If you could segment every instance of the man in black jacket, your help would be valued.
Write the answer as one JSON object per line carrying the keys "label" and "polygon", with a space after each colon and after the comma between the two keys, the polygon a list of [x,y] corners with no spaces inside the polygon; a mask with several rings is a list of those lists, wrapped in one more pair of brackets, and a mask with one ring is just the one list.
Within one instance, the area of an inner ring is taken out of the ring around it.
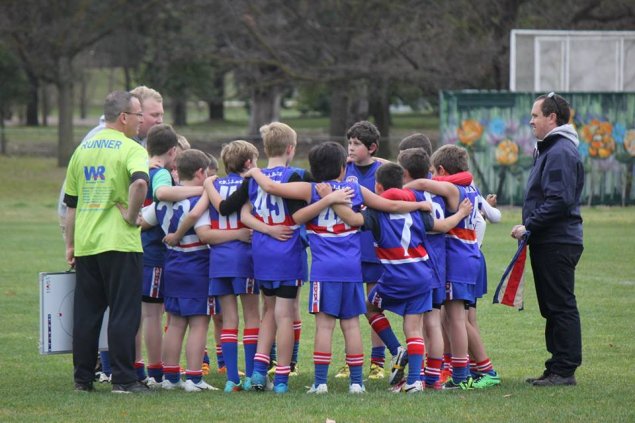
{"label": "man in black jacket", "polygon": [[511,236],[519,240],[528,230],[530,234],[528,243],[537,296],[541,314],[546,319],[545,336],[547,349],[552,355],[545,363],[545,369],[541,377],[526,379],[534,386],[576,385],[575,370],[581,363],[581,327],[574,290],[575,269],[583,250],[582,218],[580,212],[580,198],[584,182],[584,170],[577,148],[579,143],[576,131],[568,122],[570,117],[569,105],[564,98],[552,92],[537,98],[532,107],[530,124],[535,135],[538,140],[534,164],[528,179],[522,213],[523,225],[516,225],[512,230]]}

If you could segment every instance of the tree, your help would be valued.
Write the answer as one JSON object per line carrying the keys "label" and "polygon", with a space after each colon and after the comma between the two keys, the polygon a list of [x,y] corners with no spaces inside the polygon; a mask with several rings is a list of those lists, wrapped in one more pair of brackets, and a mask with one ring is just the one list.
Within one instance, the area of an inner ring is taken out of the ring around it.
{"label": "tree", "polygon": [[7,155],[7,142],[5,132],[5,121],[10,111],[10,107],[25,97],[27,92],[27,83],[18,61],[1,43],[0,46],[0,154]]}
{"label": "tree", "polygon": [[116,0],[109,2],[93,0],[60,0],[56,1],[38,0],[6,0],[0,3],[0,35],[7,40],[10,48],[17,53],[26,69],[30,69],[38,79],[53,83],[58,91],[58,110],[59,114],[58,135],[58,166],[66,166],[74,149],[73,130],[73,88],[76,78],[74,62],[77,55],[120,27],[131,25],[148,10],[158,4],[159,0]]}

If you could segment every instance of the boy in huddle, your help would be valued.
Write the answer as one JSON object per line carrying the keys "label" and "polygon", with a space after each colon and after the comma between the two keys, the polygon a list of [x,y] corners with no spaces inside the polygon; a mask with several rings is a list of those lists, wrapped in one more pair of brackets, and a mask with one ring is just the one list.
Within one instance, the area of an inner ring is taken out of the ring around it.
{"label": "boy in huddle", "polygon": [[[380,143],[380,134],[375,125],[367,121],[359,121],[350,127],[346,135],[348,142],[348,159],[345,177],[345,181],[357,183],[375,193],[375,175],[377,170],[382,164],[383,160],[375,158]],[[385,346],[389,348],[393,356],[393,367],[400,368],[407,362],[407,355],[395,335],[387,318],[380,310],[376,310],[371,304],[367,304],[366,318],[371,326],[371,344],[372,344],[369,379],[382,379],[384,376]],[[363,280],[366,284],[366,294],[370,291],[383,273],[383,268],[376,255],[373,245],[373,235],[368,231],[363,231],[360,236],[361,242],[361,253]],[[348,375],[348,367],[344,366],[335,377],[344,377]],[[396,371],[390,375],[391,384],[396,375]]]}
{"label": "boy in huddle", "polygon": [[[430,192],[445,197],[448,213],[455,213],[459,202],[467,198],[473,205],[473,211],[446,234],[446,296],[444,306],[448,323],[448,331],[452,356],[452,377],[443,385],[443,389],[474,389],[473,380],[470,374],[468,364],[468,338],[466,325],[468,304],[474,301],[474,288],[480,272],[481,262],[475,228],[476,213],[478,213],[478,189],[472,185],[460,186],[448,182],[419,179],[406,184],[406,187]],[[431,156],[433,175],[443,177],[469,171],[467,150],[454,145],[444,145]]]}
{"label": "boy in huddle", "polygon": [[[357,216],[357,224],[363,223],[366,229],[371,231],[377,244],[376,251],[384,269],[383,275],[368,295],[368,300],[381,310],[386,309],[403,316],[403,328],[406,339],[409,359],[409,369],[407,379],[401,386],[401,392],[414,393],[424,391],[420,375],[424,353],[424,343],[422,331],[422,317],[433,309],[433,288],[436,284],[436,264],[428,252],[430,248],[427,239],[427,231],[446,232],[471,212],[471,203],[464,201],[455,216],[445,219],[435,219],[432,214],[418,211],[400,214],[380,212],[370,209]],[[376,192],[386,198],[400,198],[411,201],[428,201],[422,192],[402,190],[404,171],[398,164],[386,163],[379,168],[376,175]],[[341,214],[345,212],[341,206],[335,206],[335,211]]]}
{"label": "boy in huddle", "polygon": [[[161,385],[164,389],[184,388],[186,392],[196,392],[216,389],[202,380],[202,363],[210,317],[215,311],[214,298],[208,296],[208,280],[209,258],[208,246],[190,228],[177,246],[169,248],[166,256],[164,271],[165,275],[164,298],[165,309],[169,316],[168,324],[164,339],[163,347],[164,379]],[[182,218],[196,205],[200,195],[194,195],[184,200],[173,203],[163,201],[153,206],[144,208],[143,219],[150,225],[159,224],[165,234],[174,232]],[[206,171],[211,159],[201,150],[186,150],[177,158],[177,165],[180,181],[183,187],[201,187],[206,177]],[[185,384],[181,381],[179,361],[184,337],[189,328],[189,333],[186,346],[186,355],[187,363]]]}
{"label": "boy in huddle", "polygon": [[[241,301],[244,321],[243,340],[246,373],[252,375],[254,356],[256,352],[260,320],[259,305],[259,288],[254,279],[251,246],[251,231],[242,222],[237,212],[223,217],[207,200],[209,226],[198,227],[197,232],[203,241],[210,243],[209,284],[209,296],[218,296],[222,310],[222,329],[220,337],[222,353],[225,363],[227,379],[224,392],[235,392],[243,389],[238,370],[238,353],[237,349],[239,318],[237,303],[237,296]],[[214,181],[214,186],[224,200],[239,188],[243,181],[243,174],[256,164],[259,153],[255,146],[245,141],[237,140],[224,145],[221,151],[221,156],[227,175]],[[247,231],[247,241],[217,239],[218,236],[231,236],[239,231]]]}
{"label": "boy in huddle", "polygon": [[[160,227],[156,226],[142,231],[141,236],[143,248],[143,266],[142,321],[136,339],[136,355],[135,366],[139,380],[146,382],[151,387],[159,385],[163,379],[163,370],[161,358],[163,331],[162,320],[163,315],[164,265],[166,253],[166,248],[162,241],[164,234]],[[184,200],[194,195],[202,195],[202,186],[176,186],[170,172],[174,169],[179,147],[177,135],[171,126],[166,124],[159,124],[152,127],[148,133],[147,142],[147,148],[149,157],[150,181],[144,207],[160,201],[173,202]],[[144,340],[148,359],[148,374],[145,373],[141,344],[142,336]]]}
{"label": "boy in huddle", "polygon": [[[226,216],[239,210],[245,205],[246,209],[241,214],[241,219],[248,227],[253,225],[248,221],[250,213],[266,226],[266,230],[257,229],[253,234],[252,251],[255,277],[264,296],[264,308],[258,338],[257,351],[254,357],[254,368],[250,378],[245,381],[245,390],[252,386],[257,390],[264,390],[270,359],[271,344],[276,340],[278,360],[274,380],[274,391],[281,394],[288,392],[288,382],[295,339],[294,328],[296,299],[304,276],[306,265],[306,250],[300,238],[300,229],[291,217],[294,211],[302,207],[302,202],[287,202],[280,197],[263,192],[254,181],[245,180],[241,186],[224,201],[212,183],[208,181],[205,186],[211,202],[221,215]],[[262,171],[279,183],[304,180],[308,177],[302,169],[288,167],[294,156],[297,139],[295,131],[284,123],[274,122],[260,128],[266,155],[268,159],[268,167]],[[284,263],[279,260],[280,256],[285,257]]]}
{"label": "boy in huddle", "polygon": [[[435,264],[435,279],[432,289],[432,310],[424,315],[424,337],[427,351],[423,377],[427,389],[441,389],[440,378],[443,361],[444,344],[441,309],[445,300],[446,248],[445,231],[438,231],[432,230],[427,233],[427,239],[429,247],[428,251]],[[425,146],[409,148],[399,152],[398,161],[404,170],[404,183],[408,183],[415,179],[425,179],[430,178],[430,158],[426,151]],[[447,213],[446,208],[446,203],[443,197],[423,191],[415,191],[423,194],[425,199],[430,201],[433,207],[432,216],[437,220],[445,219]]]}
{"label": "boy in huddle", "polygon": [[[354,182],[342,182],[345,173],[346,153],[342,146],[333,142],[326,142],[312,148],[309,154],[309,161],[314,178],[327,184],[303,183],[279,184],[265,176],[260,170],[254,169],[248,172],[267,193],[305,201],[310,205],[294,213],[293,218],[297,223],[307,222],[307,232],[312,253],[311,284],[309,302],[309,312],[316,315],[316,329],[314,349],[315,381],[308,393],[322,394],[328,392],[327,377],[331,357],[332,331],[338,318],[345,338],[346,360],[350,370],[349,393],[364,393],[365,389],[362,380],[363,350],[358,316],[366,311],[361,267],[359,225],[352,225],[333,211],[332,206],[349,197],[353,211],[359,211],[363,204],[376,209],[394,213],[405,213],[415,210],[430,210],[430,204],[413,202],[395,202],[384,199]],[[320,193],[323,189],[335,191],[321,199]]]}

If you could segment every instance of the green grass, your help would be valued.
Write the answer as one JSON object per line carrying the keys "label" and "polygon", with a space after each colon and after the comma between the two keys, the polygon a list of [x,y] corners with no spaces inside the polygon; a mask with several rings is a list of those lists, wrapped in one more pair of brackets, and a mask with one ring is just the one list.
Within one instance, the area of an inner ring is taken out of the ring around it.
{"label": "green grass", "polygon": [[[291,379],[291,393],[280,397],[267,393],[240,393],[229,395],[219,392],[188,395],[183,392],[158,392],[144,397],[116,396],[109,393],[109,386],[99,385],[95,394],[78,394],[72,391],[72,361],[70,355],[40,356],[38,352],[39,304],[37,272],[66,270],[63,245],[57,224],[55,205],[64,170],[56,168],[54,158],[0,158],[0,176],[4,183],[0,187],[3,200],[0,204],[0,293],[0,421],[144,421],[160,419],[164,421],[205,421],[323,422],[328,418],[341,422],[487,421],[492,422],[539,421],[552,422],[575,421],[595,422],[634,421],[632,382],[635,378],[633,359],[635,355],[635,275],[632,262],[635,234],[635,214],[632,209],[606,208],[585,208],[585,251],[577,270],[577,290],[583,330],[583,366],[577,371],[578,387],[536,389],[524,384],[523,378],[538,375],[546,355],[543,337],[544,325],[536,304],[531,271],[527,271],[526,311],[519,312],[503,306],[490,304],[492,290],[516,247],[509,235],[510,227],[519,220],[519,209],[503,209],[503,223],[489,226],[484,246],[488,262],[490,294],[479,305],[479,318],[485,344],[496,368],[503,377],[503,385],[488,390],[469,392],[427,392],[415,397],[387,393],[385,381],[366,381],[367,395],[351,396],[346,393],[346,382],[332,377],[343,361],[343,338],[336,332],[328,395],[320,397],[307,396],[303,391],[312,381],[312,352],[313,318],[304,312],[299,377]],[[207,379],[220,388],[225,383],[220,375],[214,374]],[[400,320],[389,314],[394,328],[399,336]],[[363,324],[365,344],[369,344],[368,325]],[[306,306],[306,290],[303,294],[303,311]]]}

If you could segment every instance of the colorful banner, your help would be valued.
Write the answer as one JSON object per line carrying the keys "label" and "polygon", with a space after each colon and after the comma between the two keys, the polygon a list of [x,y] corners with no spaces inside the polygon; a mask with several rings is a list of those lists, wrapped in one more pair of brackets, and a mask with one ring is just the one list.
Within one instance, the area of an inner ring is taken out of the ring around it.
{"label": "colorful banner", "polygon": [[[441,144],[456,144],[467,148],[471,155],[470,166],[482,193],[497,193],[499,204],[522,205],[524,189],[529,170],[533,162],[532,156],[536,141],[529,125],[531,108],[538,93],[462,91],[442,91],[440,95],[440,114]],[[576,127],[580,140],[579,151],[585,165],[586,175],[583,203],[589,205],[607,204],[620,205],[635,204],[635,192],[632,181],[635,164],[635,93],[557,93],[567,99],[571,107],[571,123]]]}

